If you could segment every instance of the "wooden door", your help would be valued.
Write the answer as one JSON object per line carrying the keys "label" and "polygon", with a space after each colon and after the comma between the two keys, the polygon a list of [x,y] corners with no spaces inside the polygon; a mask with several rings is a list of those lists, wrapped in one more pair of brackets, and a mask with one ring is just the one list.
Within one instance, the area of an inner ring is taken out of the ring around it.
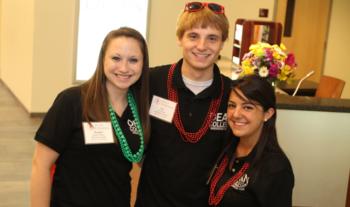
{"label": "wooden door", "polygon": [[308,79],[318,82],[323,71],[324,61],[327,43],[327,35],[329,23],[331,0],[276,0],[277,6],[275,21],[282,23],[284,31],[285,25],[285,18],[287,3],[287,1],[295,1],[292,28],[290,37],[285,37],[282,31],[282,42],[287,48],[288,52],[294,52],[298,66],[296,76],[298,78],[302,77],[312,70],[316,73]]}

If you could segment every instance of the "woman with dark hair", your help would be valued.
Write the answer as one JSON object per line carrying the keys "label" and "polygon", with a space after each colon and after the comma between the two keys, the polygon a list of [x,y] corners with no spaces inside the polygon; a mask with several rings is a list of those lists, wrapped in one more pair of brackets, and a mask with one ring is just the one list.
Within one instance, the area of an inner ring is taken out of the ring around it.
{"label": "woman with dark hair", "polygon": [[[132,162],[138,162],[142,159],[144,150],[149,136],[150,124],[148,113],[149,106],[148,59],[147,45],[142,35],[132,28],[122,27],[109,33],[105,38],[101,48],[95,73],[88,81],[79,86],[68,88],[60,93],[49,110],[35,136],[36,144],[33,161],[31,184],[31,205],[36,207],[43,206],[122,206],[129,207],[131,187],[129,173],[132,167]],[[53,165],[57,166],[54,175],[50,178],[50,171]]]}
{"label": "woman with dark hair", "polygon": [[279,145],[277,140],[276,127],[276,98],[273,88],[267,80],[255,75],[250,75],[234,81],[228,102],[227,113],[228,124],[231,130],[229,134],[232,138],[230,144],[225,148],[220,156],[211,176],[210,181],[210,191],[209,204],[213,206],[265,207],[290,207],[292,202],[292,191],[294,184],[294,177],[291,165],[287,157]]}

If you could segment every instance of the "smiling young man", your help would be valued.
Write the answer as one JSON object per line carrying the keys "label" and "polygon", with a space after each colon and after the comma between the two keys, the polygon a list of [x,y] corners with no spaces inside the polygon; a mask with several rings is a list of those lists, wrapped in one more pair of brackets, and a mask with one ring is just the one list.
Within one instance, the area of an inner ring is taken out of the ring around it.
{"label": "smiling young man", "polygon": [[179,46],[183,48],[183,58],[174,64],[157,67],[150,72],[150,88],[152,100],[150,112],[152,116],[151,123],[151,137],[142,169],[139,185],[136,204],[137,207],[158,207],[179,206],[183,207],[208,206],[209,189],[206,183],[210,173],[211,167],[215,162],[224,143],[223,136],[227,127],[226,108],[231,80],[220,74],[219,68],[215,63],[228,35],[229,24],[224,12],[224,7],[215,3],[192,2],[187,4],[177,23],[177,34]]}

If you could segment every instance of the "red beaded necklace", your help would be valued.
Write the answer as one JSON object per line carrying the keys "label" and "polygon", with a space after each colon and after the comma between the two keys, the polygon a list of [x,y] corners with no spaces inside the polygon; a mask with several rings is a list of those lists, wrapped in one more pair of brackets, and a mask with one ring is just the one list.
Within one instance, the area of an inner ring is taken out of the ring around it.
{"label": "red beaded necklace", "polygon": [[[221,76],[221,89],[220,96],[217,98],[212,100],[210,104],[208,112],[204,121],[200,129],[196,132],[187,132],[184,128],[181,118],[179,110],[179,105],[177,104],[175,111],[174,118],[174,124],[180,133],[180,134],[182,138],[185,142],[196,143],[200,140],[207,131],[213,121],[215,116],[218,111],[223,94],[223,81]],[[177,91],[172,85],[172,79],[176,64],[173,64],[170,68],[169,72],[168,73],[167,83],[168,95],[168,99],[177,103],[178,103],[178,97]]]}
{"label": "red beaded necklace", "polygon": [[223,185],[220,187],[215,196],[215,188],[218,182],[224,173],[225,170],[228,164],[228,156],[225,156],[223,160],[220,164],[216,172],[210,185],[210,189],[209,202],[210,205],[218,205],[219,203],[222,199],[225,193],[231,185],[235,183],[246,171],[249,167],[249,163],[245,162],[240,170],[233,176]]}

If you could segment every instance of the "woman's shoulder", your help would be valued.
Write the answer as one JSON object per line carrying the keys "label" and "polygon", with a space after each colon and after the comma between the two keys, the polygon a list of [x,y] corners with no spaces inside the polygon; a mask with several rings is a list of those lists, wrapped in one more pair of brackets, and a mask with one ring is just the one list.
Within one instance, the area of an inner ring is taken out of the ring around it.
{"label": "woman's shoulder", "polygon": [[74,86],[67,88],[61,91],[57,96],[58,97],[62,96],[67,97],[76,98],[74,97],[79,97],[81,94],[81,86]]}
{"label": "woman's shoulder", "polygon": [[74,87],[70,87],[63,90],[57,95],[54,102],[57,103],[67,103],[65,104],[71,103],[75,103],[80,102],[81,98],[81,86],[72,86]]}
{"label": "woman's shoulder", "polygon": [[284,153],[280,152],[265,152],[263,156],[261,162],[263,163],[265,170],[271,173],[274,173],[282,171],[291,171],[292,173],[292,167],[290,162],[288,158]]}
{"label": "woman's shoulder", "polygon": [[150,67],[150,74],[151,76],[155,76],[163,74],[167,74],[171,66],[170,64],[165,64],[167,65],[161,65],[153,67]]}
{"label": "woman's shoulder", "polygon": [[170,68],[170,65],[160,65],[162,66],[158,66],[150,68],[150,81],[151,91],[159,90],[164,88],[164,84],[167,84],[168,72]]}
{"label": "woman's shoulder", "polygon": [[59,93],[59,95],[63,95],[70,96],[80,95],[81,91],[81,86],[74,86],[67,88],[63,90]]}

